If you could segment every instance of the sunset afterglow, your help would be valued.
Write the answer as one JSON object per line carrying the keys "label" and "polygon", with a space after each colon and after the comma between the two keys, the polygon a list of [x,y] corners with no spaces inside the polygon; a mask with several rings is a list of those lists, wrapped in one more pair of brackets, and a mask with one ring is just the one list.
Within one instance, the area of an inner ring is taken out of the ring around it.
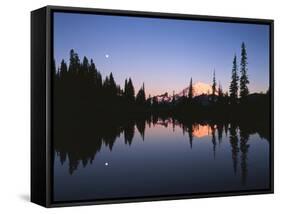
{"label": "sunset afterglow", "polygon": [[[80,14],[54,13],[54,47],[55,59],[58,65],[64,58],[68,63],[69,55],[69,50],[73,48],[81,57],[86,56],[93,59],[98,69],[104,77],[112,72],[116,81],[122,88],[126,78],[131,77],[137,91],[144,82],[147,95],[158,95],[167,92],[171,95],[175,90],[175,94],[187,87],[191,76],[194,83],[201,82],[211,85],[213,72],[215,69],[217,81],[221,83],[224,92],[228,91],[233,57],[236,53],[239,63],[241,43],[245,42],[248,55],[248,73],[250,81],[249,88],[251,93],[256,92],[266,92],[269,86],[269,25],[255,24],[211,22],[204,21],[170,20],[155,18],[148,18],[126,17]],[[75,25],[76,31],[72,30]]]}

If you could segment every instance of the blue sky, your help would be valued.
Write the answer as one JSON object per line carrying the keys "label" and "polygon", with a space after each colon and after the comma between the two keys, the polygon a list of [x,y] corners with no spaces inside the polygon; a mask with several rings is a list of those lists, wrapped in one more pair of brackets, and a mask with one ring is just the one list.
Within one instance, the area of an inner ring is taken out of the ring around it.
{"label": "blue sky", "polygon": [[145,82],[146,93],[154,95],[166,92],[170,94],[174,91],[177,92],[188,86],[191,76],[194,83],[199,82],[211,83],[213,71],[215,68],[217,81],[221,83],[224,91],[228,90],[231,74],[233,57],[236,53],[240,64],[241,42],[245,42],[248,55],[248,73],[250,81],[249,88],[251,92],[267,91],[269,84],[269,25],[264,25],[197,21],[131,17],[63,13],[55,12],[54,17],[54,56],[58,65],[63,58],[68,62],[70,49],[74,49],[79,55],[81,60],[84,56],[93,59],[98,69],[104,77],[112,72],[117,83],[123,87],[125,78],[131,77],[137,91]]}

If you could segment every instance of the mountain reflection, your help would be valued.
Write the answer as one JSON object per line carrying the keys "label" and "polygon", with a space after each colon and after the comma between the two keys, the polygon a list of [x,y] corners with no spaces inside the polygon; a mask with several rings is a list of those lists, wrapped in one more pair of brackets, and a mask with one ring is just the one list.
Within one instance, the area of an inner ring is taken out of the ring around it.
{"label": "mountain reflection", "polygon": [[[184,136],[186,135],[191,151],[196,138],[196,143],[200,143],[202,139],[211,144],[212,151],[215,162],[216,158],[217,147],[224,143],[228,143],[230,147],[234,175],[236,174],[239,166],[241,171],[241,183],[246,185],[248,168],[247,158],[250,147],[248,143],[250,135],[257,133],[262,138],[269,140],[269,132],[261,126],[255,126],[247,124],[239,124],[231,122],[219,121],[189,121],[191,122],[177,120],[173,118],[161,118],[154,115],[150,117],[127,119],[117,123],[112,118],[109,124],[106,120],[81,126],[79,124],[71,123],[71,126],[55,127],[55,132],[58,137],[54,144],[54,150],[62,165],[66,164],[68,158],[68,165],[69,174],[73,174],[78,168],[80,164],[85,167],[89,164],[94,164],[96,154],[99,153],[102,147],[106,147],[110,150],[114,150],[114,145],[117,139],[123,135],[124,138],[123,143],[131,146],[134,142],[134,137],[137,131],[140,134],[142,141],[146,141],[145,136],[145,132],[149,129],[154,131],[153,127],[160,126],[166,128],[170,128],[175,135],[176,129],[181,129]],[[155,134],[161,135],[160,132]]]}

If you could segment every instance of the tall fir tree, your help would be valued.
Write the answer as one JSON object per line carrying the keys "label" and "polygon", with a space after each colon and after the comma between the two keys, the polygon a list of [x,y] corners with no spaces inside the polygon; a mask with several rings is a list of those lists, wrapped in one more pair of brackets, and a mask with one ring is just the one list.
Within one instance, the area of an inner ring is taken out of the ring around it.
{"label": "tall fir tree", "polygon": [[212,92],[211,101],[214,103],[216,101],[216,97],[215,97],[217,89],[216,90],[217,84],[216,82],[215,69],[213,73],[212,88]]}
{"label": "tall fir tree", "polygon": [[74,49],[71,49],[70,51],[69,66],[69,72],[72,73],[74,72],[75,66],[75,54]]}
{"label": "tall fir tree", "polygon": [[69,72],[74,73],[78,73],[80,69],[80,61],[79,57],[77,53],[75,53],[74,49],[71,49],[70,52],[69,67]]}
{"label": "tall fir tree", "polygon": [[84,73],[84,74],[89,72],[89,62],[87,58],[87,57],[84,56],[83,61],[81,67],[81,71],[80,72]]}
{"label": "tall fir tree", "polygon": [[133,84],[131,78],[129,78],[128,82],[126,78],[125,83],[124,93],[126,98],[131,102],[135,101],[135,92]]}
{"label": "tall fir tree", "polygon": [[142,87],[141,87],[136,96],[136,103],[142,105],[144,105],[146,100],[145,92],[144,83],[143,83]]}
{"label": "tall fir tree", "polygon": [[109,88],[111,95],[117,95],[117,87],[112,73],[110,73],[109,80]]}
{"label": "tall fir tree", "polygon": [[127,79],[125,79],[124,90],[124,96],[127,97],[128,91],[128,83]]}
{"label": "tall fir tree", "polygon": [[223,97],[223,90],[221,84],[219,83],[218,91],[218,95],[219,97]]}
{"label": "tall fir tree", "polygon": [[191,100],[192,99],[194,95],[194,91],[193,86],[192,79],[191,77],[188,91],[188,98]]}
{"label": "tall fir tree", "polygon": [[102,83],[102,81],[100,80],[101,82],[98,82],[98,75],[96,67],[94,61],[93,63],[93,59],[91,59],[89,65],[89,76],[90,78],[93,82],[93,86],[96,88],[100,88]]}
{"label": "tall fir tree", "polygon": [[223,95],[224,97],[223,92],[223,91],[221,83],[219,81],[218,92],[218,100],[219,104],[222,104],[223,100]]}
{"label": "tall fir tree", "polygon": [[92,58],[90,61],[89,69],[89,73],[90,72],[96,73],[97,71],[95,64]]}
{"label": "tall fir tree", "polygon": [[241,54],[240,71],[241,75],[240,80],[240,98],[244,99],[249,93],[249,90],[247,85],[249,84],[248,73],[247,75],[248,70],[247,66],[248,64],[247,59],[247,55],[245,43],[243,42],[241,46]]}
{"label": "tall fir tree", "polygon": [[212,96],[214,97],[217,90],[216,87],[217,85],[216,80],[215,71],[214,69],[213,75],[212,88]]}
{"label": "tall fir tree", "polygon": [[233,61],[232,73],[230,86],[229,89],[230,96],[230,100],[232,104],[236,104],[237,103],[238,95],[238,85],[239,77],[237,71],[237,59],[235,54]]}

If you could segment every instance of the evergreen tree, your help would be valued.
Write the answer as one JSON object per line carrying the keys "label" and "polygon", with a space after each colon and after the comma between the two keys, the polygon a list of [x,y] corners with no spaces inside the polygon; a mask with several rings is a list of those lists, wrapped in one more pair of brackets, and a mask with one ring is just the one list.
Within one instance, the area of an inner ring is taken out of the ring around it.
{"label": "evergreen tree", "polygon": [[90,62],[89,68],[89,72],[91,72],[96,73],[97,71],[95,64],[93,61],[93,59],[91,59]]}
{"label": "evergreen tree", "polygon": [[96,72],[96,84],[97,88],[102,88],[102,74],[101,76],[100,72]]}
{"label": "evergreen tree", "polygon": [[194,91],[193,86],[192,79],[191,77],[190,81],[188,93],[188,98],[191,99],[192,99],[194,94],[193,93]]}
{"label": "evergreen tree", "polygon": [[144,105],[146,100],[144,85],[144,82],[143,85],[138,92],[136,96],[136,103],[142,105]]}
{"label": "evergreen tree", "polygon": [[220,83],[219,82],[218,91],[218,100],[219,104],[222,104],[223,100],[223,96],[224,96],[222,87]]}
{"label": "evergreen tree", "polygon": [[110,73],[109,80],[109,86],[110,94],[112,95],[116,95],[117,93],[117,87],[112,73]]}
{"label": "evergreen tree", "polygon": [[72,73],[78,73],[80,69],[80,61],[79,57],[77,53],[76,54],[72,48],[70,51],[69,67],[69,72]]}
{"label": "evergreen tree", "polygon": [[71,49],[70,51],[69,66],[69,72],[72,73],[74,72],[75,62],[75,54],[74,49]]}
{"label": "evergreen tree", "polygon": [[237,103],[238,93],[238,84],[239,78],[237,72],[237,59],[235,54],[233,61],[232,75],[231,80],[231,81],[229,89],[230,95],[230,100],[232,104],[233,104]]}
{"label": "evergreen tree", "polygon": [[217,83],[216,83],[215,70],[213,73],[213,77],[212,90],[212,96],[214,97],[215,96]]}
{"label": "evergreen tree", "polygon": [[84,56],[83,61],[81,67],[82,74],[83,72],[84,74],[89,72],[89,62],[87,58],[87,57]]}
{"label": "evergreen tree", "polygon": [[126,89],[125,94],[128,100],[132,102],[135,101],[135,92],[133,84],[131,78],[129,78],[129,81],[128,81]]}
{"label": "evergreen tree", "polygon": [[105,81],[104,79],[103,86],[104,90],[108,92],[110,87],[110,82],[108,76],[106,76]]}
{"label": "evergreen tree", "polygon": [[223,92],[221,84],[219,83],[218,91],[218,95],[219,97],[223,97]]}
{"label": "evergreen tree", "polygon": [[211,100],[214,104],[215,100],[215,95],[217,90],[216,87],[217,86],[215,74],[215,70],[214,70],[213,74],[212,87],[212,91]]}
{"label": "evergreen tree", "polygon": [[143,93],[142,98],[145,103],[146,100],[146,96],[145,91],[144,82],[142,87]]}
{"label": "evergreen tree", "polygon": [[249,93],[248,85],[249,83],[247,72],[248,71],[247,66],[247,54],[245,44],[243,41],[241,48],[241,56],[240,71],[241,75],[240,80],[240,96],[242,99],[246,97]]}
{"label": "evergreen tree", "polygon": [[60,69],[60,75],[63,79],[67,73],[67,65],[64,60],[64,58],[61,62]]}
{"label": "evergreen tree", "polygon": [[102,84],[102,80],[100,79],[98,82],[98,75],[96,67],[94,61],[93,63],[93,59],[90,60],[89,69],[88,68],[89,72],[89,76],[90,78],[93,82],[93,86],[97,88],[100,88]]}
{"label": "evergreen tree", "polygon": [[128,91],[128,83],[127,79],[125,79],[124,90],[124,96],[127,97]]}

